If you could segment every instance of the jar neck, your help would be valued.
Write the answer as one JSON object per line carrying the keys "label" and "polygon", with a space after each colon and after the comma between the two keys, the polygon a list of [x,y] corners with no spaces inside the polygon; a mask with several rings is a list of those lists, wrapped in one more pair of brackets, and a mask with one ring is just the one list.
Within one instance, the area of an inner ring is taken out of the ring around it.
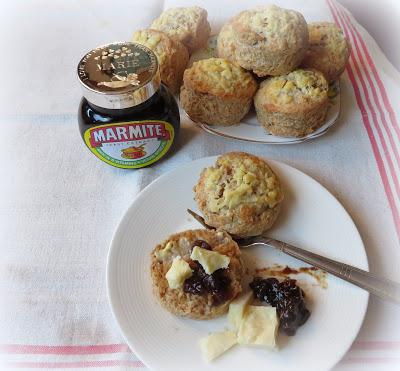
{"label": "jar neck", "polygon": [[142,103],[138,105],[122,109],[111,109],[102,107],[95,105],[88,101],[87,102],[90,107],[94,110],[100,113],[105,115],[116,116],[124,116],[134,114],[140,112],[145,109],[154,104],[157,103],[160,98],[160,93],[161,87],[156,93],[152,95],[149,99]]}

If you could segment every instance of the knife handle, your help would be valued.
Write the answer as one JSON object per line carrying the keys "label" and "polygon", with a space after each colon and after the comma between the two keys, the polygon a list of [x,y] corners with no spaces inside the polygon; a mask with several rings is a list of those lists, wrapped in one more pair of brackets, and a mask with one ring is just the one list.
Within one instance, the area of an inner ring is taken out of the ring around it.
{"label": "knife handle", "polygon": [[295,258],[305,262],[311,265],[319,268],[340,278],[366,290],[371,293],[383,299],[388,300],[400,305],[400,284],[395,282],[378,276],[350,265],[333,260],[297,247],[281,241],[269,238],[263,238],[259,241],[267,245],[275,248]]}

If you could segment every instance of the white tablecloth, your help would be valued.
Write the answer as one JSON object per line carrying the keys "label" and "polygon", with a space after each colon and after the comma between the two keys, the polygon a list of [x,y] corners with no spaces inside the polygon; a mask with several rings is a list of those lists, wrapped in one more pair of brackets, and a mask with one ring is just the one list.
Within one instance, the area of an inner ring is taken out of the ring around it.
{"label": "white tablecloth", "polygon": [[[225,140],[209,135],[183,120],[179,149],[173,157],[152,167],[134,171],[115,169],[99,161],[85,147],[78,132],[76,115],[81,93],[75,74],[77,62],[92,47],[117,40],[128,40],[135,29],[148,26],[164,7],[191,2],[151,0],[77,1],[19,0],[0,3],[1,76],[0,105],[0,242],[1,250],[0,361],[8,362],[4,368],[105,368],[126,369],[144,367],[126,345],[111,314],[106,295],[105,282],[106,257],[112,234],[124,212],[141,189],[161,174],[194,159],[233,150],[242,150],[285,162],[312,176],[332,192],[350,213],[363,238],[372,272],[400,281],[399,211],[400,119],[400,75],[389,63],[369,35],[337,3],[311,0],[274,2],[302,11],[308,21],[329,20],[338,22],[351,39],[353,54],[348,68],[342,79],[342,109],[339,122],[323,137],[303,144],[283,146],[268,146]],[[364,325],[351,349],[335,369],[340,370],[396,370],[400,364],[400,308],[371,296]],[[264,2],[202,0],[195,3],[207,8],[214,31],[228,18],[239,10]]]}

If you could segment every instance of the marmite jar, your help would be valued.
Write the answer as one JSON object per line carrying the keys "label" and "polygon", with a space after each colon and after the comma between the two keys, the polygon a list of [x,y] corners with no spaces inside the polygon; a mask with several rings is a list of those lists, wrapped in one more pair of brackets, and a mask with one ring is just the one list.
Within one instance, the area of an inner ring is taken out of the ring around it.
{"label": "marmite jar", "polygon": [[150,49],[140,44],[128,42],[111,44],[99,47],[89,52],[83,57],[78,66],[78,76],[83,88],[83,97],[80,104],[78,116],[79,125],[82,137],[86,145],[94,155],[103,161],[113,166],[121,168],[140,168],[153,164],[172,151],[178,135],[180,126],[179,110],[175,99],[165,86],[161,83],[157,58]]}

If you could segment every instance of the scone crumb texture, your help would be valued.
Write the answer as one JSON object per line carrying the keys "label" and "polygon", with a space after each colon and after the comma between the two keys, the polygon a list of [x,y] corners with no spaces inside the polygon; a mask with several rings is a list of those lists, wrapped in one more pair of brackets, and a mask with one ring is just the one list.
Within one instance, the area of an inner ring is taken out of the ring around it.
{"label": "scone crumb texture", "polygon": [[225,59],[219,58],[209,58],[193,63],[193,65],[190,69],[186,71],[187,77],[191,76],[192,82],[200,92],[218,95],[231,95],[236,94],[240,96],[241,94],[252,96],[257,86],[251,74],[238,65]]}
{"label": "scone crumb texture", "polygon": [[168,282],[169,287],[173,289],[178,289],[182,287],[183,283],[186,279],[192,275],[192,271],[188,263],[179,256],[174,258],[174,259],[170,268],[166,274],[166,278]]}
{"label": "scone crumb texture", "polygon": [[228,267],[230,262],[230,257],[226,256],[215,251],[211,251],[202,248],[198,246],[195,246],[192,251],[190,258],[199,262],[207,274],[211,274],[219,269],[224,269]]}
{"label": "scone crumb texture", "polygon": [[221,332],[213,333],[212,334],[200,340],[200,347],[204,358],[209,362],[213,360],[218,357],[229,349],[237,343],[237,337],[235,333],[231,331],[225,331]]}

